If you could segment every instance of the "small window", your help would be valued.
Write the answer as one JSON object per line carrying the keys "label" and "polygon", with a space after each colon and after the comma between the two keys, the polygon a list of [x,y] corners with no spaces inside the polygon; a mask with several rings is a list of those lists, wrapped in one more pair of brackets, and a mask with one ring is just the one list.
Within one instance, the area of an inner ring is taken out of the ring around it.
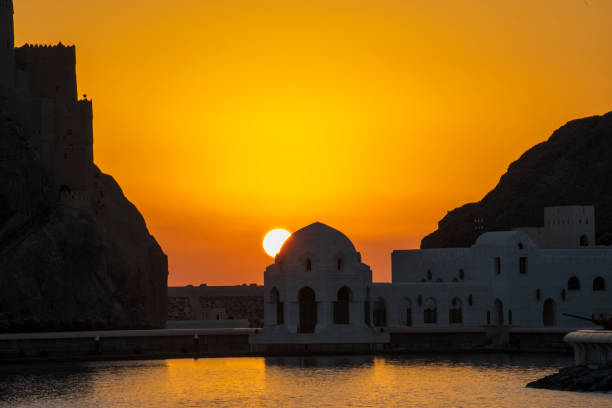
{"label": "small window", "polygon": [[501,258],[499,257],[495,257],[494,260],[494,268],[496,276],[501,274]]}
{"label": "small window", "polygon": [[468,304],[469,306],[473,306],[473,296],[471,293],[468,297]]}
{"label": "small window", "polygon": [[465,276],[464,270],[462,269],[460,269],[459,272],[459,278],[460,280],[464,280]]}
{"label": "small window", "polygon": [[508,321],[510,325],[512,325],[513,319],[513,317],[512,310],[509,310],[508,313]]}
{"label": "small window", "polygon": [[337,261],[337,270],[340,271],[342,270],[343,266],[343,261],[340,257]]}
{"label": "small window", "polygon": [[524,249],[524,246],[522,242],[520,242],[518,243],[518,247],[520,250]]}
{"label": "small window", "polygon": [[312,263],[311,259],[307,259],[306,262],[306,271],[308,272],[312,271]]}
{"label": "small window", "polygon": [[528,258],[526,257],[520,257],[519,262],[520,274],[527,274],[528,270]]}
{"label": "small window", "polygon": [[427,278],[428,280],[432,280],[432,272],[433,271],[429,270],[427,272]]}
{"label": "small window", "polygon": [[574,276],[568,280],[567,289],[571,291],[579,291],[580,289],[580,282],[578,278]]}
{"label": "small window", "polygon": [[593,291],[605,291],[605,282],[604,278],[600,276],[600,277],[595,278],[593,282]]}
{"label": "small window", "polygon": [[536,300],[538,300],[538,302],[541,298],[541,291],[538,287],[538,289],[536,289]]}
{"label": "small window", "polygon": [[580,237],[580,241],[579,243],[581,247],[585,247],[589,246],[589,240],[587,235],[583,235]]}

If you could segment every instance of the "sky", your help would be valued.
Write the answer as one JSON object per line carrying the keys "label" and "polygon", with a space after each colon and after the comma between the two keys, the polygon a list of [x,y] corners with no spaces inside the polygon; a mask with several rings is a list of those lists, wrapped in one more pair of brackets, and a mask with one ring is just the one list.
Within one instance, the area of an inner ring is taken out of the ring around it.
{"label": "sky", "polygon": [[273,260],[261,248],[266,231],[281,227],[293,232],[317,220],[345,232],[372,268],[374,281],[391,280],[391,250],[418,248],[422,237],[433,231],[447,211],[480,199],[495,186],[511,162],[569,120],[612,111],[612,1],[604,0],[360,0],[215,0],[172,0],[15,0],[16,46],[28,43],[77,45],[78,92],[94,100],[94,160],[101,170],[115,177],[128,198],[141,210],[149,228],[169,257],[169,285],[263,283],[263,271]]}

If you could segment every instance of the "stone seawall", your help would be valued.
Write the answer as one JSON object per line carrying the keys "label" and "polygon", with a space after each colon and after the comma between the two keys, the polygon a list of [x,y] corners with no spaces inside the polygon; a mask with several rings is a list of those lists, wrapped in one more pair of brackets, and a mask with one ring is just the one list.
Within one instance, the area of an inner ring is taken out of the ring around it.
{"label": "stone seawall", "polygon": [[394,354],[436,352],[559,352],[570,353],[572,348],[561,341],[564,333],[541,333],[537,331],[520,331],[509,334],[509,343],[501,343],[485,329],[471,328],[452,331],[445,330],[431,331],[398,329],[391,331],[389,344],[298,344],[254,345],[249,343],[249,337],[260,329],[183,329],[104,331],[49,333],[0,334],[0,363],[19,362],[106,360],[184,358],[235,356],[307,355],[338,354]]}
{"label": "stone seawall", "polygon": [[141,330],[47,333],[0,335],[0,363],[15,362],[64,361],[146,359],[181,358],[228,356],[245,356],[252,355],[248,339],[252,329],[168,329],[166,330]]}

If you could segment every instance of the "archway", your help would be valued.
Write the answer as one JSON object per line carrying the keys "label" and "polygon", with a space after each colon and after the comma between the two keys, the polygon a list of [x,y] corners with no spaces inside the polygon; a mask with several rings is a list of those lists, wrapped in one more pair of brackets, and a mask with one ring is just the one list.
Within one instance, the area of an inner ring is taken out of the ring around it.
{"label": "archway", "polygon": [[350,288],[345,286],[340,288],[337,294],[337,300],[334,304],[334,324],[349,324],[350,320],[350,309],[351,293]]}
{"label": "archway", "polygon": [[387,322],[386,303],[385,299],[379,297],[374,303],[373,315],[374,325],[380,327],[387,326]]}
{"label": "archway", "polygon": [[276,325],[280,325],[284,324],[284,309],[283,304],[280,300],[280,295],[278,290],[275,286],[271,291],[270,296],[270,303],[274,305],[276,318]]}
{"label": "archway", "polygon": [[451,307],[449,310],[449,323],[453,324],[454,323],[462,323],[462,303],[460,299],[456,297],[452,299],[451,303]]}
{"label": "archway", "polygon": [[399,314],[400,322],[409,327],[412,326],[412,304],[410,298],[406,297],[403,297],[400,302],[399,309]]}
{"label": "archway", "polygon": [[543,326],[556,326],[556,306],[555,301],[549,298],[544,302],[543,307]]}
{"label": "archway", "polygon": [[437,304],[435,298],[427,298],[424,303],[424,324],[437,324]]}
{"label": "archway", "polygon": [[499,325],[503,325],[504,323],[504,317],[503,304],[500,299],[496,299],[494,303],[494,312],[495,310],[494,316],[495,320],[495,324]]}
{"label": "archway", "polygon": [[317,307],[314,289],[308,287],[304,287],[299,292],[298,298],[299,304],[299,326],[298,333],[314,333],[317,322]]}

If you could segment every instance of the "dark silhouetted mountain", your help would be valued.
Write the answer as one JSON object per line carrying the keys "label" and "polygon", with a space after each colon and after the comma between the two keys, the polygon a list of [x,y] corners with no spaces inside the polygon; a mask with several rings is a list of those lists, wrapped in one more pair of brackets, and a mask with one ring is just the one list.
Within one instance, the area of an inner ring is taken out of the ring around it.
{"label": "dark silhouetted mountain", "polygon": [[[22,128],[5,109],[0,114],[0,332],[163,327],[166,317],[167,289],[167,258],[155,240],[149,233],[141,214],[125,197],[113,178],[100,172],[93,163],[89,165],[91,183],[88,196],[74,198],[64,191],[62,200],[57,201],[57,191],[49,187],[48,175]],[[76,204],[74,200],[86,200],[86,205]]]}
{"label": "dark silhouetted mountain", "polygon": [[553,133],[549,140],[533,147],[523,154],[520,159],[511,164],[497,186],[479,202],[467,204],[450,212],[440,221],[438,230],[423,238],[420,248],[470,247],[481,233],[488,231],[506,230],[515,227],[543,226],[543,207],[569,205],[595,205],[597,244],[612,245],[612,111],[602,116],[595,116],[571,121]]}

